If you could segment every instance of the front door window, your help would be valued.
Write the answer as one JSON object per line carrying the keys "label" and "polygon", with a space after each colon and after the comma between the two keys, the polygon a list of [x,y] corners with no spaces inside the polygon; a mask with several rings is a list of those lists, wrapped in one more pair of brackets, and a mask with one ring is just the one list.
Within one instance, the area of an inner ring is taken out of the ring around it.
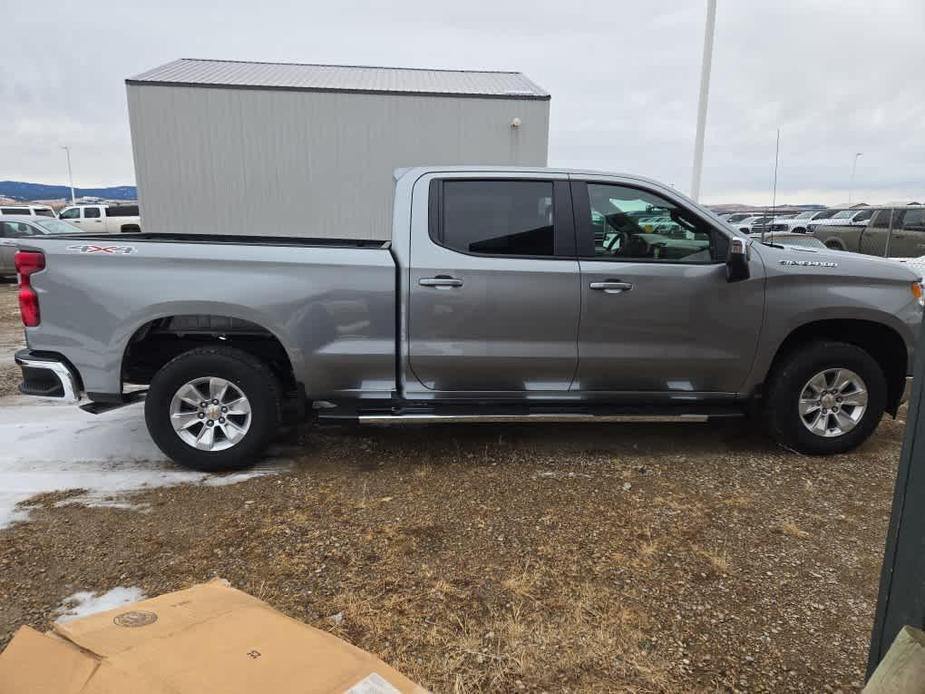
{"label": "front door window", "polygon": [[721,259],[721,245],[716,238],[717,233],[710,225],[667,199],[649,191],[622,185],[587,183],[590,208],[590,219],[594,242],[593,256],[597,258],[638,262],[687,263],[711,263]]}

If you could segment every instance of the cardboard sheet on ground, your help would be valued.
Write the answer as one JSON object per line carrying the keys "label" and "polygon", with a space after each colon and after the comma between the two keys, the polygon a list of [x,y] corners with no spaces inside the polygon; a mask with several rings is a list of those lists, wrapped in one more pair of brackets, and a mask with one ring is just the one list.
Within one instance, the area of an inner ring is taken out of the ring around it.
{"label": "cardboard sheet on ground", "polygon": [[329,634],[282,615],[263,602],[218,580],[54,626],[46,635],[22,626],[0,657],[0,694],[176,694],[272,692],[280,694],[393,694],[422,693],[426,691],[372,655]]}

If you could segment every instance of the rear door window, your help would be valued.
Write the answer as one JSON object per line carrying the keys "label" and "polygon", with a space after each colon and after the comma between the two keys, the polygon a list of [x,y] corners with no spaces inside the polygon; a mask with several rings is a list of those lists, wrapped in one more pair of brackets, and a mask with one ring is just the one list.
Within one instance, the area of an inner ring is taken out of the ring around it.
{"label": "rear door window", "polygon": [[100,210],[97,208],[89,207],[84,209],[84,218],[100,218]]}
{"label": "rear door window", "polygon": [[555,252],[553,185],[552,181],[470,180],[449,180],[434,183],[442,183],[442,199],[437,204],[436,220],[432,216],[431,235],[436,243],[461,253],[498,256],[553,256]]}
{"label": "rear door window", "polygon": [[910,231],[925,232],[925,206],[921,209],[910,209],[903,212],[901,227],[904,230]]}

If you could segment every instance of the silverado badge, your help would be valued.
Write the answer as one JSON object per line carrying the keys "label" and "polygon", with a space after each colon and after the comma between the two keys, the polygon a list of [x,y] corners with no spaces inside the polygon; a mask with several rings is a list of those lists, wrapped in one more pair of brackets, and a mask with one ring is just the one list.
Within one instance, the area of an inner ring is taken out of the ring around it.
{"label": "silverado badge", "polygon": [[807,260],[795,260],[787,259],[778,261],[781,265],[792,266],[815,267],[834,268],[838,267],[838,264],[834,262]]}

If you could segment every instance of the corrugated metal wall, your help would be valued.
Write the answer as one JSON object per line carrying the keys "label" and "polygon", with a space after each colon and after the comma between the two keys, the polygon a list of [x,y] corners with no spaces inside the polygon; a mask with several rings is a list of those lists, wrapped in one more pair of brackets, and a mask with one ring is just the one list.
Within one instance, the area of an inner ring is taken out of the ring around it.
{"label": "corrugated metal wall", "polygon": [[[548,100],[374,94],[128,85],[128,101],[143,230],[155,232],[389,239],[390,233],[394,168],[426,164],[547,165]],[[514,117],[522,119],[520,128],[510,127]]]}

